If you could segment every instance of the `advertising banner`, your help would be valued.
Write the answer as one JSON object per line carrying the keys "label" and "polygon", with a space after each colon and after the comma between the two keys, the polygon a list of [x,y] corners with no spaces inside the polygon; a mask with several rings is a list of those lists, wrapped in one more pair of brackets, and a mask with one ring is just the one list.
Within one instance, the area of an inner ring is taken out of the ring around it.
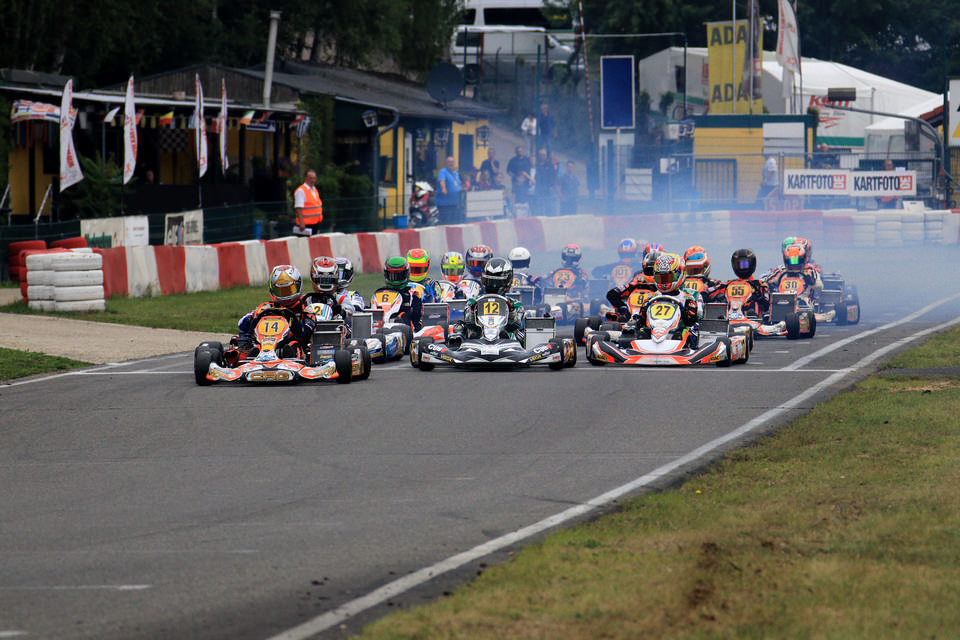
{"label": "advertising banner", "polygon": [[203,210],[194,210],[171,214],[166,214],[165,219],[164,244],[178,246],[203,244]]}
{"label": "advertising banner", "polygon": [[732,114],[763,113],[762,97],[755,93],[752,110],[750,100],[750,83],[745,81],[745,70],[755,69],[757,64],[753,57],[753,51],[759,51],[760,29],[755,35],[756,41],[750,47],[750,20],[745,20],[706,23],[708,48],[709,95],[709,113],[714,114]]}
{"label": "advertising banner", "polygon": [[916,196],[916,171],[854,171],[834,169],[815,169],[793,170],[784,170],[784,180],[783,191],[785,195],[808,196],[843,196],[866,197],[901,196]]}

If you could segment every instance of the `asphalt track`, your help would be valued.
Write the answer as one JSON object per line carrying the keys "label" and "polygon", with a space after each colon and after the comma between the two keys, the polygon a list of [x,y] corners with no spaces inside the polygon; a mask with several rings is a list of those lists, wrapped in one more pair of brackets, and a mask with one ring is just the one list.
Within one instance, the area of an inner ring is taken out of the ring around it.
{"label": "asphalt track", "polygon": [[290,387],[195,386],[189,354],[104,366],[0,386],[0,638],[165,638],[240,639],[342,637],[395,608],[433,598],[555,526],[602,512],[621,497],[674,482],[730,449],[790,419],[860,379],[892,352],[913,345],[920,335],[960,320],[960,297],[955,293],[956,249],[934,257],[943,268],[902,285],[892,278],[906,270],[872,268],[870,279],[859,279],[865,321],[854,327],[820,327],[813,341],[760,340],[748,364],[727,369],[636,369],[590,366],[583,358],[573,370],[480,374],[452,371],[418,372],[404,362],[377,367],[368,382]]}

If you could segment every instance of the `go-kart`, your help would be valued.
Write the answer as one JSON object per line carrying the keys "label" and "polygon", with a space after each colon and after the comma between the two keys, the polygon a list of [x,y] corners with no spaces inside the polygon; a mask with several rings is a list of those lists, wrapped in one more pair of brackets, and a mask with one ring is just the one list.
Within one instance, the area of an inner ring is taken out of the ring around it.
{"label": "go-kart", "polygon": [[[599,314],[603,300],[599,297],[591,295],[593,288],[593,281],[588,281],[582,284],[587,290],[583,290],[576,286],[578,282],[578,276],[573,270],[561,268],[556,271],[549,277],[545,278],[542,296],[542,308],[538,307],[536,315],[542,315],[542,311],[548,310],[558,323],[565,324],[573,324],[579,318]],[[601,287],[606,286],[605,281],[597,280]]]}
{"label": "go-kart", "polygon": [[395,320],[404,301],[398,291],[383,290],[376,293],[373,300],[375,306],[353,315],[353,335],[356,340],[362,340],[370,350],[373,362],[380,363],[398,359],[407,354],[416,339],[426,336],[445,339],[449,315],[448,306],[445,302],[439,306],[435,303],[424,304],[424,327],[415,333],[410,325]]}
{"label": "go-kart", "polygon": [[[369,355],[363,346],[344,347],[344,330],[342,321],[322,320],[322,328],[319,336],[314,332],[309,351],[296,347],[290,323],[296,319],[296,314],[288,309],[277,307],[269,307],[262,310],[254,320],[253,340],[249,348],[242,348],[236,337],[226,350],[220,342],[202,342],[194,351],[194,372],[197,385],[209,385],[218,381],[260,383],[335,380],[339,383],[349,383],[354,378],[363,379],[369,376]],[[334,323],[339,339],[331,341]]]}
{"label": "go-kart", "polygon": [[846,285],[841,274],[837,273],[830,273],[822,276],[823,287],[816,302],[817,310],[821,313],[835,312],[832,319],[837,325],[857,324],[860,320],[860,306],[856,285]]}
{"label": "go-kart", "polygon": [[576,365],[576,348],[572,340],[557,338],[555,334],[555,319],[551,317],[525,318],[525,330],[512,337],[506,331],[511,304],[505,297],[494,294],[486,294],[477,299],[477,322],[482,328],[482,334],[478,337],[464,339],[460,336],[449,336],[444,342],[429,336],[420,338],[410,352],[410,364],[422,371],[430,371],[437,365],[449,365],[455,367],[475,369],[509,369],[545,364],[553,371]]}
{"label": "go-kart", "polygon": [[[761,317],[749,312],[748,303],[753,293],[753,288],[749,280],[734,280],[729,282],[716,299],[725,301],[727,306],[725,318],[736,333],[747,333],[759,337],[785,336],[789,339],[812,338],[815,334],[818,319],[813,308],[798,296],[798,287],[802,285],[802,278],[790,278],[791,282],[780,285],[787,290],[772,293],[768,316]],[[795,280],[800,280],[799,286]]]}
{"label": "go-kart", "polygon": [[471,284],[461,287],[456,284],[446,280],[438,280],[436,283],[436,291],[438,295],[437,302],[447,303],[448,312],[448,321],[452,322],[462,319],[467,300],[471,296],[467,294],[473,292],[477,294],[474,297],[479,294],[480,285],[474,281],[466,281]]}
{"label": "go-kart", "polygon": [[591,364],[601,366],[609,363],[642,366],[680,366],[710,364],[725,367],[735,363],[746,363],[749,357],[750,347],[747,336],[740,334],[730,335],[725,321],[701,322],[699,326],[700,335],[695,345],[689,329],[681,329],[682,307],[678,301],[668,296],[659,295],[650,299],[643,327],[639,330],[631,323],[624,324],[620,331],[598,331],[590,333],[586,338],[586,357]]}
{"label": "go-kart", "polygon": [[644,303],[658,292],[652,289],[634,289],[625,301],[627,309],[626,317],[620,317],[615,310],[608,310],[603,316],[595,315],[577,319],[574,325],[574,339],[576,344],[580,345],[585,344],[587,336],[594,331],[618,332],[622,330],[622,325],[640,311]]}

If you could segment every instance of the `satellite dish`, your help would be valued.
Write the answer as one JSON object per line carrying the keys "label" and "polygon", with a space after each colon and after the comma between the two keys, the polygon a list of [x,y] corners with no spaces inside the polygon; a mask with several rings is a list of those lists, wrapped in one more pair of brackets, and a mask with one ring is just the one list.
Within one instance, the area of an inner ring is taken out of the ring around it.
{"label": "satellite dish", "polygon": [[426,81],[426,86],[428,93],[445,107],[447,103],[460,95],[464,87],[464,80],[462,72],[453,64],[448,62],[441,62],[432,68],[428,74]]}

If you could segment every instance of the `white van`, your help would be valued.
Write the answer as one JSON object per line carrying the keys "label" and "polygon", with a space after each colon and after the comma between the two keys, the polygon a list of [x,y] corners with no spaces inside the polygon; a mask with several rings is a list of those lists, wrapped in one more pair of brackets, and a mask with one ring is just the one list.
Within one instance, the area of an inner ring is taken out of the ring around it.
{"label": "white van", "polygon": [[572,30],[572,23],[570,15],[566,10],[549,7],[541,0],[466,0],[461,16],[460,24],[471,27],[495,26],[519,26],[540,27],[546,29],[555,28],[561,30]]}
{"label": "white van", "polygon": [[506,26],[490,26],[478,27],[458,26],[450,52],[450,61],[463,71],[468,83],[475,82],[482,64],[496,64],[503,66],[511,66],[519,62],[532,65],[537,63],[538,51],[540,64],[547,68],[552,64],[566,63],[574,53],[574,48],[560,43],[542,27]]}

